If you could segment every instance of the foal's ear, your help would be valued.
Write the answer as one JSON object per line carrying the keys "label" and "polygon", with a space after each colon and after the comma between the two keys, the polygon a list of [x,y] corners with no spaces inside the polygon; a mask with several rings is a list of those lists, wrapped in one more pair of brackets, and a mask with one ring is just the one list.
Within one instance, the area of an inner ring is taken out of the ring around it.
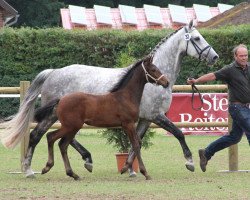
{"label": "foal's ear", "polygon": [[150,63],[153,63],[153,60],[154,56],[152,54],[150,57]]}
{"label": "foal's ear", "polygon": [[153,62],[153,56],[151,55],[149,56],[147,56],[144,60],[144,62],[151,63]]}
{"label": "foal's ear", "polygon": [[148,63],[147,64],[151,63],[151,56],[147,56],[144,60],[144,63]]}

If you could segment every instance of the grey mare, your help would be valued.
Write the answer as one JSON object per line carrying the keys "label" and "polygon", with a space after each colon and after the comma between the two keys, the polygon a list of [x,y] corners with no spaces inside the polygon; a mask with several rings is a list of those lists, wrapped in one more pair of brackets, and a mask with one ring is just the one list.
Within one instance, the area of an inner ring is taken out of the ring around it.
{"label": "grey mare", "polygon": [[[172,88],[180,71],[181,63],[184,56],[188,55],[196,58],[200,60],[206,60],[209,65],[213,64],[218,60],[218,55],[197,30],[193,26],[193,20],[188,25],[163,38],[150,54],[154,56],[153,62],[168,78],[170,83],[168,89],[163,87],[150,84],[146,84],[144,90],[140,106],[139,119],[137,127],[137,133],[142,138],[152,122],[158,125],[164,129],[170,132],[177,138],[181,145],[186,162],[186,166],[190,171],[194,171],[194,167],[192,155],[186,143],[185,138],[181,130],[176,127],[165,115],[169,108],[172,100]],[[29,126],[33,119],[35,102],[40,92],[42,97],[41,104],[44,105],[54,98],[58,98],[66,94],[78,91],[95,94],[105,94],[115,84],[126,69],[127,68],[112,69],[114,68],[103,68],[76,64],[59,69],[48,69],[39,73],[33,81],[25,97],[23,102],[20,106],[19,111],[13,119],[7,123],[8,127],[1,135],[2,143],[9,148],[14,148],[29,130]],[[26,177],[33,177],[34,173],[31,168],[31,163],[34,151],[36,146],[42,137],[53,123],[57,121],[56,115],[51,115],[38,124],[30,134],[30,138],[27,152],[23,163],[22,164]],[[71,144],[81,155],[85,162],[84,166],[90,171],[92,171],[92,163],[91,154],[80,144],[74,139]],[[131,150],[129,159],[134,159],[134,152]]]}

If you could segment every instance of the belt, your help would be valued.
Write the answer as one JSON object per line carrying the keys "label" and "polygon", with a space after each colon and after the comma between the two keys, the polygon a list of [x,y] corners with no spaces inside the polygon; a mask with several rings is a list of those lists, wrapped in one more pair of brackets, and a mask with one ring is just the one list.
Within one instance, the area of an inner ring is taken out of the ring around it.
{"label": "belt", "polygon": [[231,102],[231,104],[238,104],[244,106],[248,108],[250,108],[250,103],[246,103],[236,102]]}

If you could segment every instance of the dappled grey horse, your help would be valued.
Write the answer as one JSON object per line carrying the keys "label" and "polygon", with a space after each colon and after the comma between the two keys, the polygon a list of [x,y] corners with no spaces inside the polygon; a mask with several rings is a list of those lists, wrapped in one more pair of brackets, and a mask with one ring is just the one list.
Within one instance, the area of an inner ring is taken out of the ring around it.
{"label": "dappled grey horse", "polygon": [[[200,60],[206,60],[209,65],[213,64],[218,60],[218,55],[197,30],[193,26],[193,20],[188,25],[182,28],[162,39],[158,45],[154,48],[150,54],[154,56],[153,62],[168,78],[170,83],[168,89],[163,87],[150,84],[146,84],[144,90],[140,106],[139,120],[137,126],[137,133],[142,138],[152,122],[158,125],[162,128],[172,133],[179,141],[186,159],[186,166],[190,171],[194,171],[194,166],[191,152],[186,143],[185,138],[181,130],[176,127],[166,116],[165,114],[169,109],[172,99],[172,88],[180,71],[181,63],[184,56],[188,55],[196,58]],[[41,104],[44,105],[49,102],[52,98],[60,97],[66,94],[78,91],[94,94],[103,94],[108,92],[119,79],[127,68],[103,68],[76,64],[59,69],[48,69],[43,71],[38,74],[32,83],[22,103],[16,116],[11,121],[6,122],[8,126],[1,135],[2,143],[9,148],[14,148],[29,130],[29,126],[33,119],[35,102],[40,92],[42,97]],[[23,164],[23,169],[27,177],[33,177],[34,173],[31,168],[31,163],[34,151],[36,146],[42,137],[53,123],[57,122],[57,117],[52,114],[37,125],[34,130],[30,133],[30,138],[27,152]],[[91,154],[80,144],[74,139],[71,144],[82,156],[85,161],[85,167],[92,172],[92,161]],[[134,159],[134,153],[132,150],[128,159]]]}

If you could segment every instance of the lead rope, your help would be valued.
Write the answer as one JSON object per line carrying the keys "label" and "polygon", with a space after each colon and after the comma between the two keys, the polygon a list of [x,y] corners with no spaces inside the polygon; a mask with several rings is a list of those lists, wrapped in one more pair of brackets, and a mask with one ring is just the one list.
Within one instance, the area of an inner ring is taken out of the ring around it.
{"label": "lead rope", "polygon": [[[196,87],[194,83],[191,85],[192,89],[192,98],[191,99],[192,109],[198,111],[202,109],[200,108],[202,108],[204,103],[203,98],[200,92],[197,87]],[[195,92],[197,92],[199,96],[199,101],[200,99],[201,105],[199,107],[195,108],[194,105],[194,96]]]}

